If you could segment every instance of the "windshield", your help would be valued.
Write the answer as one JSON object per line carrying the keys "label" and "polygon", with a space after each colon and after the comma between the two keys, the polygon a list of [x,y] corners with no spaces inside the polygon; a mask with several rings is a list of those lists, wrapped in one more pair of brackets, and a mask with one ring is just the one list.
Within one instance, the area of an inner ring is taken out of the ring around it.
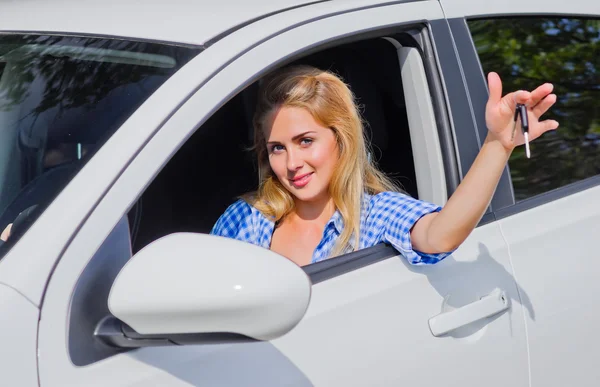
{"label": "windshield", "polygon": [[125,40],[67,36],[53,36],[8,34],[0,36],[0,232],[9,224],[14,223],[9,241],[0,248],[2,256],[92,155],[149,96],[176,71],[198,53],[199,49],[163,44]]}

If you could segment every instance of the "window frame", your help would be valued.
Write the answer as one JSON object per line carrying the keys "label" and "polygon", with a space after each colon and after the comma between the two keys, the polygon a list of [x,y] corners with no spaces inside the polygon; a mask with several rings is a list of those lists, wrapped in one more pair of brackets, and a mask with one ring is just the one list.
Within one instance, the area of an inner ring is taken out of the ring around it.
{"label": "window frame", "polygon": [[[483,19],[483,16],[461,17],[447,19],[459,54],[461,65],[470,76],[465,78],[470,99],[476,113],[475,118],[478,131],[478,151],[487,132],[485,121],[485,106],[489,94],[485,75],[467,23],[468,19]],[[492,212],[496,220],[511,216],[600,185],[600,174],[583,179],[516,202],[509,164],[507,163],[491,203]],[[472,145],[464,132],[458,136],[458,143],[463,164],[470,166],[474,159]],[[592,18],[600,20],[600,15],[562,14],[537,13],[525,15],[532,18],[545,17]],[[485,19],[515,17],[523,18],[524,14],[499,15],[485,15]]]}
{"label": "window frame", "polygon": [[[463,76],[466,90],[465,100],[469,103],[471,121],[464,119],[462,123],[455,122],[457,141],[462,170],[466,173],[473,163],[487,135],[487,126],[485,122],[485,109],[489,93],[485,76],[465,18],[447,19],[452,38],[452,43],[458,55],[461,75]],[[494,213],[498,210],[514,204],[515,202],[508,164],[503,171],[489,207],[486,213]]]}
{"label": "window frame", "polygon": [[[411,35],[418,44],[426,74],[436,120],[440,150],[442,156],[448,196],[455,190],[458,184],[460,175],[456,162],[454,137],[445,86],[440,70],[440,59],[436,52],[437,46],[432,39],[443,35],[446,40],[450,38],[448,28],[437,28],[434,33],[433,24],[438,23],[437,27],[446,25],[444,20],[435,20],[426,23],[420,22],[400,23],[396,26],[364,32],[360,31],[348,36],[332,40],[314,47],[301,50],[293,55],[276,62],[256,74],[243,85],[238,86],[229,98],[235,95],[277,66],[292,62],[300,57],[331,47],[355,41],[402,33]],[[399,257],[400,253],[388,245],[382,244],[328,259],[326,261],[308,265],[303,268],[315,282],[320,282],[375,263],[388,258]],[[453,52],[446,52],[445,61],[454,61],[455,67],[447,68],[444,75],[454,79],[457,60]],[[482,225],[493,219],[486,215],[478,225]],[[203,123],[218,110],[216,109],[203,119]],[[189,134],[186,140],[197,130],[201,129],[200,123],[193,132]],[[465,87],[461,84],[459,89],[464,91]],[[218,108],[222,107],[229,99],[221,104]],[[178,150],[183,144],[182,142],[174,152]],[[144,193],[144,189],[136,199]],[[164,167],[170,159],[165,161]],[[453,107],[459,106],[456,102]]]}
{"label": "window frame", "polygon": [[[337,38],[314,47],[306,48],[265,68],[237,88],[229,97],[230,98],[271,70],[276,65],[278,66],[292,61],[307,54],[354,41],[392,35],[400,33],[411,35],[417,44],[417,48],[420,52],[430,92],[440,144],[448,196],[455,190],[459,180],[459,172],[456,162],[454,137],[447,104],[448,98],[440,69],[440,60],[436,51],[437,47],[434,40],[443,34],[444,40],[449,39],[449,29],[433,27],[445,26],[445,20],[439,19],[427,23],[419,22],[402,22],[392,27],[387,27],[366,31],[358,31],[348,36]],[[346,273],[349,267],[355,270],[385,259],[401,255],[390,246],[382,245],[364,249],[337,257],[328,259],[327,263],[313,264],[305,267],[311,278],[321,281]],[[447,69],[444,75],[455,79],[452,72],[456,69],[457,60],[452,52],[445,52],[444,60],[454,62],[454,67]],[[188,134],[184,141],[173,150],[171,157],[195,131],[201,128],[200,122],[194,131]],[[203,119],[203,123],[227,102],[224,101]],[[130,205],[128,211],[144,192],[144,188]],[[170,158],[164,161],[163,168],[168,162]],[[488,216],[480,223],[484,225]],[[160,168],[150,181],[160,172]],[[460,89],[465,90],[463,84]]]}
{"label": "window frame", "polygon": [[[397,26],[365,32],[360,32],[307,49],[298,52],[282,61],[275,63],[270,67],[284,65],[308,54],[313,53],[332,47],[361,40],[400,34],[407,34],[412,36],[417,43],[425,71],[434,112],[446,184],[447,198],[452,194],[460,182],[460,173],[457,163],[455,141],[449,107],[449,100],[440,68],[441,60],[438,56],[434,38],[450,39],[450,31],[445,27],[445,20],[440,19],[422,23],[401,23]],[[314,284],[319,283],[387,259],[401,256],[402,255],[387,243],[374,246],[338,256],[304,266],[303,270],[308,274]],[[444,75],[456,80],[457,59],[453,52],[446,51],[443,61],[454,61],[455,66],[446,66]],[[266,68],[246,83],[250,84],[272,70]],[[483,225],[493,220],[491,214],[485,214],[478,225]],[[464,103],[459,102],[452,104],[454,108],[460,107],[464,109]],[[461,84],[459,90],[465,90],[465,86]],[[235,91],[240,92],[245,88],[241,87]],[[415,169],[419,168],[416,164],[415,159]],[[201,130],[200,126],[195,130]]]}

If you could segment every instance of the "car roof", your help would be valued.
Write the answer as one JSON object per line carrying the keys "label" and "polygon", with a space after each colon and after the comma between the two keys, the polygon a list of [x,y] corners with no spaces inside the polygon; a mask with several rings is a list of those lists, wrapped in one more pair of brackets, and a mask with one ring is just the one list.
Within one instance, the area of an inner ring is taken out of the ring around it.
{"label": "car roof", "polygon": [[325,1],[305,0],[171,0],[64,0],[57,1],[45,0],[5,0],[0,3],[0,32],[24,32],[61,33],[125,37],[188,44],[201,45],[239,26],[260,18],[293,8]]}

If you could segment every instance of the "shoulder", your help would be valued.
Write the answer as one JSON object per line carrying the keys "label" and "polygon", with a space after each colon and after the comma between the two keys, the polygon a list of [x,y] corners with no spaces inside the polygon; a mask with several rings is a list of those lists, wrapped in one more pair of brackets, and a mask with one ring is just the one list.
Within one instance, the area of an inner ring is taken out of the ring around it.
{"label": "shoulder", "polygon": [[423,213],[427,213],[437,211],[441,209],[436,205],[412,197],[406,194],[400,192],[386,191],[377,194],[368,196],[368,207],[367,211],[370,216],[392,215],[397,216],[401,213],[408,215],[413,215],[422,216]]}
{"label": "shoulder", "polygon": [[373,195],[367,195],[368,202],[370,208],[382,208],[387,206],[410,205],[417,205],[420,201],[406,194],[400,192],[386,191]]}
{"label": "shoulder", "polygon": [[238,200],[229,206],[226,210],[222,216],[225,217],[237,220],[239,220],[251,215],[255,210],[253,206],[252,206],[246,201],[242,199],[238,199]]}
{"label": "shoulder", "polygon": [[241,229],[248,228],[252,223],[252,218],[257,211],[250,204],[243,200],[239,199],[228,207],[225,211],[219,218],[213,227],[211,234],[231,237],[235,237]]}

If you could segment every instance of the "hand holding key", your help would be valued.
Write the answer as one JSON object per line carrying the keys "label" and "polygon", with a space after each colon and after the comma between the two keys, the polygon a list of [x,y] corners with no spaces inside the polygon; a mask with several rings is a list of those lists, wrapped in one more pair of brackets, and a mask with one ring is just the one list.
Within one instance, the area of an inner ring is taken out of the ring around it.
{"label": "hand holding key", "polygon": [[[491,71],[488,76],[489,98],[486,107],[486,122],[491,139],[499,141],[507,150],[511,150],[515,147],[525,143],[529,149],[529,143],[547,131],[556,129],[559,123],[554,120],[546,120],[540,121],[540,117],[556,102],[556,95],[552,93],[553,85],[548,82],[531,91],[518,91],[512,92],[502,97],[502,84],[499,75]],[[520,109],[517,105],[523,105]],[[525,128],[521,123],[525,123]]]}

